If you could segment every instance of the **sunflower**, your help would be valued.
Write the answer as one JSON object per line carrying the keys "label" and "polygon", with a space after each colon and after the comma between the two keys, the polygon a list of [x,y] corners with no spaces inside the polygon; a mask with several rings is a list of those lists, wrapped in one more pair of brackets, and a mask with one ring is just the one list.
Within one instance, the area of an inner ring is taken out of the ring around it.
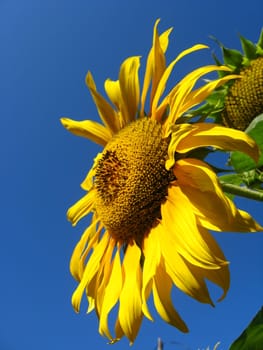
{"label": "sunflower", "polygon": [[[169,41],[170,29],[159,35],[157,29],[159,19],[154,26],[152,47],[149,51],[141,94],[139,79],[140,57],[130,57],[121,64],[118,81],[106,80],[105,87],[110,103],[98,92],[91,73],[87,74],[86,81],[103,124],[91,120],[77,121],[66,118],[61,119],[63,126],[76,135],[85,137],[105,147],[95,158],[94,163],[82,185],[86,194],[68,210],[67,217],[75,225],[84,217],[89,215],[91,221],[75,248],[70,263],[70,272],[79,283],[72,297],[72,305],[78,313],[84,291],[88,300],[88,312],[95,309],[99,320],[99,333],[114,342],[125,335],[131,343],[135,340],[144,316],[153,320],[147,303],[151,294],[157,312],[167,322],[184,332],[188,331],[187,326],[173,306],[171,292],[173,285],[200,302],[213,304],[204,279],[210,280],[222,288],[224,297],[229,287],[229,276],[228,263],[219,247],[208,230],[245,232],[262,230],[248,213],[238,209],[223,193],[216,175],[210,166],[202,160],[193,157],[193,151],[207,147],[243,151],[256,160],[258,156],[258,150],[254,142],[245,133],[213,124],[201,123],[178,123],[179,118],[190,108],[199,104],[217,87],[235,76],[229,75],[193,89],[197,80],[205,74],[229,68],[212,65],[198,68],[187,75],[163,97],[167,81],[176,63],[184,56],[207,46],[196,45],[182,52],[167,67],[165,56]],[[111,311],[116,314],[115,331],[110,330],[108,318]],[[146,100],[150,105],[146,113]]]}
{"label": "sunflower", "polygon": [[[194,113],[201,113],[213,116],[224,125],[235,129],[244,130],[247,128],[254,118],[263,113],[263,29],[256,44],[241,35],[240,40],[243,52],[225,47],[223,44],[217,41],[222,50],[223,63],[230,68],[230,72],[219,72],[219,77],[228,74],[240,74],[240,79],[228,81],[213,92],[207,99],[207,103]],[[216,57],[214,57],[217,63],[221,65],[220,60]]]}

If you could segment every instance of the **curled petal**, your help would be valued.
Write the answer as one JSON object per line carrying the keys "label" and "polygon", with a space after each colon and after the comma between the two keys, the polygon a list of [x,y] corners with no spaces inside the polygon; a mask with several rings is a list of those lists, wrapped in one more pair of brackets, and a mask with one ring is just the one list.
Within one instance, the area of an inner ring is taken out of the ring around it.
{"label": "curled petal", "polygon": [[218,231],[249,232],[262,231],[263,229],[249,214],[241,210],[238,210],[234,204],[223,192],[216,175],[209,166],[200,160],[187,158],[187,159],[177,161],[174,169],[174,173],[177,179],[177,183],[184,194],[187,198],[191,198],[190,204],[192,209],[201,225],[209,229]]}
{"label": "curled petal", "polygon": [[160,80],[153,100],[151,109],[152,111],[152,117],[153,119],[157,119],[155,113],[156,110],[160,99],[166,87],[166,85],[167,81],[170,76],[175,65],[181,58],[190,53],[194,51],[202,49],[207,48],[207,46],[199,44],[188,49],[183,51],[177,56],[175,60],[173,60],[165,70]]}
{"label": "curled petal", "polygon": [[214,255],[200,233],[195,216],[192,210],[190,199],[192,197],[187,198],[181,191],[179,187],[171,186],[168,190],[168,198],[161,208],[163,227],[169,234],[170,247],[175,247],[177,252],[193,265],[195,265],[207,269],[219,269],[221,265],[225,265],[225,261]]}
{"label": "curled petal", "polygon": [[185,112],[189,109],[202,102],[203,102],[206,96],[213,91],[216,87],[221,85],[225,82],[239,76],[235,75],[228,75],[222,79],[218,79],[215,84],[215,81],[206,84],[201,88],[196,91],[192,91],[198,80],[203,76],[211,72],[216,71],[226,71],[230,69],[225,66],[210,65],[208,66],[200,67],[185,76],[167,96],[168,97],[165,98],[169,100],[170,110],[169,116],[166,123],[171,124],[175,123],[178,118]]}
{"label": "curled petal", "polygon": [[75,226],[81,218],[82,218],[87,215],[93,210],[96,193],[96,191],[95,190],[91,190],[70,208],[67,213],[68,220],[71,221],[72,225]]}
{"label": "curled petal", "polygon": [[245,133],[241,131],[229,128],[214,124],[202,123],[196,123],[192,125],[193,129],[191,133],[187,135],[187,137],[181,139],[178,143],[176,147],[176,151],[181,153],[185,153],[199,147],[205,147],[210,146],[227,151],[239,151],[245,153],[257,162],[259,157],[259,150],[254,140]]}
{"label": "curled petal", "polygon": [[207,288],[202,276],[194,274],[181,256],[177,251],[176,248],[170,238],[165,229],[160,230],[160,234],[161,250],[163,258],[165,269],[167,273],[170,277],[175,285],[185,293],[199,301],[205,303],[213,304],[208,292]]}

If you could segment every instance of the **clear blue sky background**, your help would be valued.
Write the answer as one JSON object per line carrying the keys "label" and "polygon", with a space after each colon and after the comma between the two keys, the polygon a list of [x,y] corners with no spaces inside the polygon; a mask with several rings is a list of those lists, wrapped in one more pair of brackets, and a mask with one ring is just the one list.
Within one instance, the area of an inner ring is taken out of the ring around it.
{"label": "clear blue sky background", "polygon": [[[93,71],[98,87],[102,90],[104,80],[109,77],[116,80],[120,63],[127,57],[133,55],[146,56],[152,40],[152,28],[156,18],[161,17],[160,31],[174,26],[168,57],[172,59],[179,51],[196,43],[202,42],[215,47],[208,35],[214,35],[228,46],[239,48],[238,32],[256,42],[262,25],[262,0],[251,0],[244,5],[241,1],[184,0],[141,1],[114,0],[110,1],[68,0],[0,0],[0,58],[1,178],[1,243],[0,266],[1,275],[0,302],[0,350],[110,349],[107,340],[98,335],[96,313],[86,315],[84,302],[81,315],[75,314],[70,303],[71,294],[76,285],[68,270],[68,265],[71,253],[82,232],[85,222],[73,229],[66,219],[66,209],[84,194],[79,186],[99,149],[90,142],[67,133],[60,124],[59,117],[66,116],[77,119],[97,119],[97,114],[84,81],[87,70]],[[196,302],[178,291],[174,293],[175,304],[192,331],[188,334],[182,334],[156,317],[155,323],[145,320],[133,348],[154,350],[159,335],[165,343],[165,350],[192,350],[214,345],[217,341],[221,341],[221,349],[226,349],[241,332],[262,305],[263,287],[262,234],[238,235],[240,234],[214,234],[231,262],[232,283],[228,296],[214,308]],[[177,78],[195,67],[213,62],[208,51],[194,54],[178,67]],[[249,211],[262,223],[262,203],[237,200],[239,206]],[[120,350],[129,349],[128,341],[124,339],[111,349]],[[211,292],[215,300],[219,295],[219,290],[212,288]]]}

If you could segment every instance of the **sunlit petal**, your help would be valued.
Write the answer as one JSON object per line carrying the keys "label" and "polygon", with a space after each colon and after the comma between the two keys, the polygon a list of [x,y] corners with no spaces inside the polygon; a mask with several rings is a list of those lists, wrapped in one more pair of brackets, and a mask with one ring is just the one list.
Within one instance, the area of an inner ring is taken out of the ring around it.
{"label": "sunlit petal", "polygon": [[143,269],[143,275],[142,298],[142,309],[145,316],[152,320],[152,317],[149,312],[146,302],[150,294],[152,286],[153,278],[155,276],[156,270],[160,262],[161,255],[159,237],[159,231],[162,226],[158,225],[152,228],[151,232],[148,236],[144,238],[143,247],[143,251],[145,259]]}
{"label": "sunlit petal", "polygon": [[140,91],[138,72],[140,64],[140,59],[137,55],[137,57],[131,57],[125,60],[122,64],[120,70],[119,76],[119,80],[120,88],[124,106],[123,110],[125,110],[125,122],[126,124],[131,121],[135,120],[138,110]]}
{"label": "sunlit petal", "polygon": [[[160,20],[158,19],[155,23],[153,34],[153,45],[148,55],[147,60],[141,97],[141,108],[140,117],[144,116],[146,98],[151,81],[154,79],[155,81],[152,88],[151,95],[153,99],[157,86],[157,81],[158,83],[163,72],[165,62],[163,56],[167,49],[169,42],[169,36],[172,30],[172,27],[166,31],[159,36],[157,31],[157,27]],[[162,60],[162,68],[157,66],[155,59],[159,54],[161,62]],[[159,72],[158,77],[154,70],[154,66]],[[154,73],[156,75],[153,77]]]}
{"label": "sunlit petal", "polygon": [[182,193],[180,188],[176,186],[171,186],[168,191],[168,197],[166,202],[162,206],[162,220],[164,228],[168,236],[169,234],[170,245],[176,247],[177,252],[192,264],[201,267],[208,269],[219,269],[220,265],[226,262],[213,255],[213,253],[203,239],[200,233],[197,225],[195,216],[192,210],[191,204],[186,196]]}
{"label": "sunlit petal", "polygon": [[92,76],[90,72],[86,75],[86,83],[91,93],[93,99],[97,107],[97,109],[101,119],[105,125],[111,133],[112,134],[116,133],[119,129],[119,122],[118,117],[116,112],[112,107],[97,91],[95,83]]}
{"label": "sunlit petal", "polygon": [[72,254],[72,256],[70,262],[70,271],[73,276],[76,280],[80,281],[83,275],[84,267],[84,263],[81,258],[85,249],[88,255],[89,250],[90,251],[98,237],[95,237],[96,229],[97,224],[98,220],[96,220],[85,230],[81,238],[77,244]]}
{"label": "sunlit petal", "polygon": [[175,175],[177,178],[177,182],[186,198],[191,198],[190,204],[200,223],[206,228],[219,231],[251,232],[261,230],[261,226],[257,224],[249,214],[237,209],[233,202],[224,194],[222,190],[216,175],[208,165],[198,159],[177,160],[174,170]]}
{"label": "sunlit petal", "polygon": [[160,231],[161,250],[164,261],[165,270],[171,278],[174,284],[185,293],[192,297],[201,302],[206,303],[212,304],[207,288],[202,276],[195,275],[187,265],[182,257],[178,253],[171,239],[169,234],[166,233],[164,229]]}
{"label": "sunlit petal", "polygon": [[107,336],[109,339],[113,339],[113,338],[109,331],[108,322],[108,316],[111,310],[115,305],[118,301],[122,286],[122,273],[121,266],[120,253],[119,249],[118,249],[113,260],[112,264],[110,264],[111,268],[111,272],[109,280],[107,285],[105,289],[104,298],[101,311],[99,328],[99,332],[103,335]]}
{"label": "sunlit petal", "polygon": [[142,312],[141,289],[141,269],[140,264],[141,252],[139,248],[135,243],[132,245],[128,245],[124,258],[123,263],[123,272],[124,276],[123,287],[120,295],[120,299],[119,314],[118,316],[121,327],[124,333],[128,338],[132,342],[133,342],[139,330],[142,319]]}
{"label": "sunlit petal", "polygon": [[88,120],[81,121],[77,121],[67,118],[61,118],[61,122],[65,128],[74,134],[78,136],[81,136],[89,139],[96,143],[101,144],[99,145],[105,146],[112,136],[108,129],[102,125],[96,122]]}
{"label": "sunlit petal", "polygon": [[108,244],[109,238],[107,234],[105,234],[93,252],[87,264],[81,281],[72,296],[72,304],[77,313],[78,311],[79,313],[81,299],[85,288],[88,288],[89,283],[98,271],[100,266],[100,262],[104,254]]}
{"label": "sunlit petal", "polygon": [[186,153],[193,149],[200,147],[210,146],[229,151],[237,151],[244,152],[257,162],[259,155],[259,150],[255,143],[256,142],[245,133],[241,131],[228,128],[218,125],[214,124],[200,123],[196,123],[192,125],[193,131],[186,138],[182,138],[177,144],[176,151]]}
{"label": "sunlit petal", "polygon": [[96,190],[92,190],[89,192],[77,202],[68,210],[67,214],[68,220],[70,220],[73,226],[77,224],[80,219],[89,214],[92,210],[94,206],[94,202],[96,194]]}
{"label": "sunlit petal", "polygon": [[171,279],[164,269],[160,265],[157,270],[154,278],[153,289],[153,297],[155,306],[158,312],[163,319],[165,321],[176,327],[183,332],[188,332],[188,328],[176,310],[174,309],[171,298],[171,292],[173,284]]}

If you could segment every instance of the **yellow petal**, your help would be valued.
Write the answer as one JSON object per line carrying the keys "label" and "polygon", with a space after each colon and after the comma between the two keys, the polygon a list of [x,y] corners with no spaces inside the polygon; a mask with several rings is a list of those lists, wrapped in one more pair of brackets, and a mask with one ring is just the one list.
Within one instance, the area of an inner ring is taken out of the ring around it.
{"label": "yellow petal", "polygon": [[143,241],[143,253],[145,258],[143,268],[143,276],[142,299],[142,310],[145,316],[152,320],[153,320],[148,309],[147,304],[147,300],[149,296],[151,291],[153,278],[155,275],[156,270],[160,262],[161,252],[160,253],[159,232],[159,225],[152,228],[148,236],[145,237]]}
{"label": "yellow petal", "polygon": [[86,191],[91,191],[93,187],[93,180],[95,176],[96,172],[96,168],[98,164],[98,163],[102,157],[102,153],[98,153],[94,160],[94,163],[83,182],[81,184],[81,188]]}
{"label": "yellow petal", "polygon": [[87,264],[83,275],[81,281],[72,296],[72,304],[76,312],[79,312],[80,304],[84,290],[85,288],[89,289],[89,284],[98,271],[100,267],[100,262],[107,248],[109,240],[109,236],[105,231],[105,233],[101,240],[95,248],[89,259],[89,260]]}
{"label": "yellow petal", "polygon": [[108,283],[105,289],[104,299],[101,310],[99,328],[99,333],[107,337],[112,340],[113,338],[109,332],[108,323],[108,317],[111,310],[117,302],[121,291],[122,285],[122,273],[121,266],[120,253],[119,248],[116,252],[114,259],[111,265],[110,264],[112,271]]}
{"label": "yellow petal", "polygon": [[207,48],[207,46],[198,44],[188,49],[181,52],[176,58],[176,59],[171,62],[164,72],[159,82],[152,104],[152,119],[156,119],[155,113],[157,109],[157,108],[160,98],[165,90],[167,81],[175,65],[181,58],[190,53],[194,51],[199,50],[205,48]]}
{"label": "yellow petal", "polygon": [[86,250],[88,255],[88,253],[93,246],[94,242],[98,239],[97,235],[95,238],[96,231],[96,227],[98,220],[95,220],[84,232],[81,238],[77,244],[73,252],[70,262],[70,271],[73,277],[78,281],[80,281],[83,275],[84,267],[84,263],[82,258],[84,250]]}
{"label": "yellow petal", "polygon": [[[226,295],[230,285],[230,275],[229,268],[228,264],[227,264],[223,266],[218,270],[203,270],[203,272],[204,278],[208,279],[212,282],[216,284],[221,288],[222,288],[223,292],[222,296],[218,299],[218,301],[222,300]],[[205,228],[201,227],[200,226],[199,230],[207,244],[214,253],[214,255],[219,257],[221,260],[225,260],[225,257],[221,249],[215,240],[212,236]]]}
{"label": "yellow petal", "polygon": [[[204,101],[214,90],[230,80],[240,78],[240,76],[236,75],[232,75],[228,74],[222,78],[206,83],[205,85],[193,91],[189,94],[186,102],[180,110],[181,115],[187,111],[191,108]],[[224,70],[226,69],[222,69],[220,70]]]}
{"label": "yellow petal", "polygon": [[159,266],[156,272],[154,279],[153,290],[153,294],[154,304],[159,314],[163,319],[166,322],[174,326],[179,329],[183,332],[188,332],[187,326],[181,318],[180,316],[174,308],[171,299],[172,281],[168,274]]}
{"label": "yellow petal", "polygon": [[128,245],[124,258],[123,263],[123,268],[124,278],[123,287],[120,296],[120,302],[118,318],[120,323],[121,328],[129,340],[133,342],[136,337],[140,327],[142,319],[142,312],[141,289],[141,269],[140,265],[141,251],[135,243],[132,245]]}
{"label": "yellow petal", "polygon": [[237,151],[244,152],[257,162],[259,155],[259,150],[254,140],[250,138],[247,134],[241,131],[229,128],[214,124],[202,123],[196,123],[192,125],[193,131],[184,138],[180,139],[176,146],[176,152],[184,153],[192,150],[199,147],[203,147],[210,146],[214,147],[228,151]]}
{"label": "yellow petal", "polygon": [[121,93],[120,84],[119,80],[114,81],[110,79],[107,79],[104,84],[104,87],[107,94],[112,103],[114,104],[117,110],[117,116],[119,120],[119,127],[120,129],[124,127],[125,127],[126,123],[125,120],[127,112],[127,109],[124,103],[123,98]]}
{"label": "yellow petal", "polygon": [[120,322],[118,316],[115,324],[115,329],[116,339],[115,339],[110,343],[114,343],[120,339],[124,336],[124,332],[122,328],[121,327]]}
{"label": "yellow petal", "polygon": [[181,192],[180,187],[172,186],[168,190],[168,197],[165,203],[161,205],[162,222],[164,229],[169,237],[170,245],[176,247],[176,251],[188,261],[192,264],[207,269],[219,269],[222,264],[225,264],[225,261],[213,255],[213,253],[200,234],[190,201],[192,197],[188,198]]}
{"label": "yellow petal", "polygon": [[201,225],[209,229],[219,231],[250,232],[261,231],[262,227],[254,221],[252,217],[247,213],[237,209],[233,202],[224,194],[222,190],[216,175],[207,164],[199,160],[187,158],[187,159],[177,161],[174,169],[174,173],[177,179],[177,183],[185,195],[189,199],[192,209]]}
{"label": "yellow petal", "polygon": [[171,278],[174,284],[185,293],[199,301],[204,303],[208,303],[212,304],[206,285],[202,277],[198,275],[193,274],[191,270],[185,261],[177,251],[177,247],[172,243],[169,233],[168,234],[164,228],[160,232],[161,251],[163,256],[165,269],[167,273]]}
{"label": "yellow petal", "polygon": [[93,210],[96,193],[96,191],[95,190],[91,190],[70,208],[69,209],[67,213],[68,220],[71,221],[72,225],[75,226],[80,219],[87,215]]}
{"label": "yellow petal", "polygon": [[116,112],[112,107],[97,91],[95,83],[92,76],[90,72],[86,75],[86,83],[89,89],[93,99],[97,107],[98,112],[100,117],[104,124],[112,135],[117,132],[120,130],[119,123],[118,117]]}
{"label": "yellow petal", "polygon": [[125,125],[132,121],[136,118],[138,111],[139,100],[140,92],[140,86],[139,81],[138,72],[140,65],[140,58],[137,56],[131,57],[125,60],[121,66],[119,76],[119,81],[121,93],[124,105],[123,111],[125,111],[124,119],[125,121]]}
{"label": "yellow petal", "polygon": [[[169,99],[170,109],[170,113],[167,122],[171,124],[175,123],[176,120],[187,110],[184,106],[188,106],[188,109],[194,106],[194,105],[203,101],[200,98],[202,95],[197,99],[193,100],[192,97],[191,92],[193,88],[199,79],[203,76],[211,72],[216,71],[224,71],[229,70],[226,66],[210,65],[208,66],[204,66],[196,69],[185,76],[179,83],[174,92],[173,91],[167,95],[166,99]],[[208,89],[209,85],[207,83],[203,88],[204,90],[213,91],[211,88],[213,85],[210,86],[210,89]],[[232,79],[232,76],[228,76],[223,80],[226,81]]]}
{"label": "yellow petal", "polygon": [[112,238],[110,238],[108,244],[107,248],[103,257],[100,263],[100,267],[96,276],[96,290],[95,288],[96,296],[96,311],[99,319],[100,319],[102,307],[105,300],[105,290],[110,278],[112,269],[111,263],[114,247],[115,249],[116,241]]}
{"label": "yellow petal", "polygon": [[[160,50],[160,46],[163,53],[163,55],[166,51],[169,43],[169,36],[172,30],[172,28],[169,29],[163,33],[159,36],[158,37],[157,27],[160,20],[158,19],[155,23],[153,34],[153,45],[148,55],[147,60],[145,72],[142,92],[141,97],[141,107],[140,116],[143,117],[144,113],[146,98],[151,81],[153,78],[154,70],[153,66],[157,66],[155,62],[154,62],[156,55],[154,52],[156,50],[156,46],[154,45],[158,44],[159,55],[161,55]],[[150,95],[154,96],[154,93],[156,89],[158,81],[156,75],[155,78],[155,88]],[[158,75],[160,79],[161,74],[158,74]]]}
{"label": "yellow petal", "polygon": [[159,22],[158,20],[157,20],[154,27],[153,42],[153,50],[152,71],[152,85],[150,101],[150,105],[152,105],[152,102],[157,88],[160,80],[166,68],[166,63],[165,54],[163,50],[162,49],[157,30],[157,26]]}
{"label": "yellow petal", "polygon": [[101,144],[99,145],[105,146],[111,138],[111,134],[107,128],[100,124],[90,120],[79,121],[75,121],[71,119],[67,118],[61,118],[61,122],[65,128],[74,134],[78,136],[84,137],[89,139],[96,143]]}
{"label": "yellow petal", "polygon": [[[175,162],[175,154],[177,150],[177,146],[180,142],[180,141],[185,139],[188,135],[190,135],[194,127],[190,124],[175,124],[171,130],[171,128],[169,129],[171,133],[172,129],[172,133],[170,137],[170,140],[168,148],[168,157],[165,164],[165,169],[170,170],[173,166]],[[167,138],[169,135],[169,133],[165,133],[163,138]]]}

